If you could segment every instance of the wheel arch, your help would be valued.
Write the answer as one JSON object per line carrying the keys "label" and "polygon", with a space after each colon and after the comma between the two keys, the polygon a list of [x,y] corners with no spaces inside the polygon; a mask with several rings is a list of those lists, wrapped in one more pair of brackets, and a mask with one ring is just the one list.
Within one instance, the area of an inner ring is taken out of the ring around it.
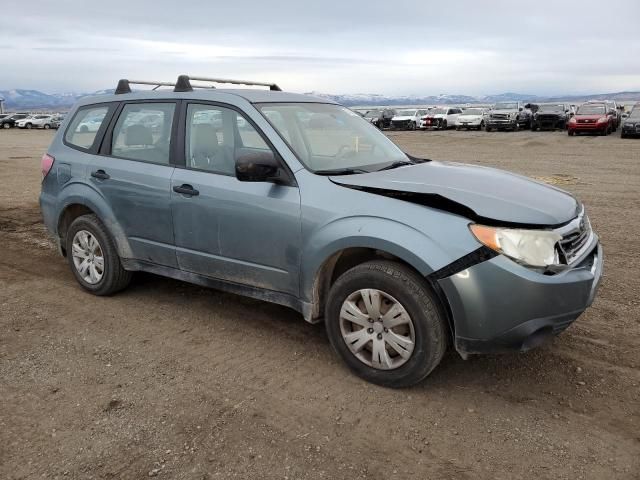
{"label": "wheel arch", "polygon": [[65,198],[59,210],[56,223],[56,233],[60,240],[61,249],[63,254],[66,254],[65,249],[65,240],[68,229],[72,222],[81,215],[95,214],[105,227],[115,243],[118,254],[121,258],[133,258],[132,251],[123,229],[117,221],[113,212],[106,202],[96,191],[81,184],[74,184],[68,187]]}
{"label": "wheel arch", "polygon": [[[339,236],[342,228],[337,231],[329,226],[326,231],[319,233],[311,244],[315,244],[328,235],[335,235],[335,241],[326,242],[324,247],[316,251],[311,255],[303,253],[301,265],[301,297],[310,307],[305,314],[307,321],[314,322],[322,318],[329,289],[338,277],[352,267],[370,260],[379,259],[391,260],[406,266],[418,274],[431,289],[438,300],[442,303],[441,292],[427,279],[428,275],[448,264],[454,260],[429,237],[400,223],[386,220],[379,222],[369,222],[370,233],[363,231],[362,227],[348,236]],[[391,232],[388,237],[374,236],[374,232],[381,236],[381,232]],[[447,305],[441,305],[446,311]],[[381,228],[386,226],[395,228]]]}

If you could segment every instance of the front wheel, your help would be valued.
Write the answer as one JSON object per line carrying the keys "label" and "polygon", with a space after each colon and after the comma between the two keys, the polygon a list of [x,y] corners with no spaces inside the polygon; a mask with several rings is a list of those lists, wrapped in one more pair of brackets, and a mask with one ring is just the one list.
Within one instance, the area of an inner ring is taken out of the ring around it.
{"label": "front wheel", "polygon": [[27,123],[26,126],[27,129],[32,129],[32,125],[31,123]]}
{"label": "front wheel", "polygon": [[95,295],[103,296],[112,294],[123,289],[129,284],[132,274],[123,268],[114,243],[109,233],[96,215],[83,215],[73,221],[68,230],[66,240],[66,248],[67,258],[72,271],[77,280],[84,289]]}
{"label": "front wheel", "polygon": [[412,131],[416,129],[416,123],[414,122],[410,122],[408,126],[408,128],[411,132]]}
{"label": "front wheel", "polygon": [[447,130],[448,126],[447,124],[447,120],[443,120],[441,124],[441,129],[446,130]]}
{"label": "front wheel", "polygon": [[350,269],[337,280],[330,290],[326,308],[325,325],[329,339],[334,349],[355,374],[373,383],[394,388],[408,387],[421,381],[439,364],[446,350],[448,338],[445,319],[434,297],[423,278],[404,265],[389,261],[370,261]]}
{"label": "front wheel", "polygon": [[11,127],[12,126],[8,123],[5,123],[2,125],[4,129],[10,129]]}
{"label": "front wheel", "polygon": [[50,129],[52,127],[48,124],[45,124],[43,128],[46,130]]}

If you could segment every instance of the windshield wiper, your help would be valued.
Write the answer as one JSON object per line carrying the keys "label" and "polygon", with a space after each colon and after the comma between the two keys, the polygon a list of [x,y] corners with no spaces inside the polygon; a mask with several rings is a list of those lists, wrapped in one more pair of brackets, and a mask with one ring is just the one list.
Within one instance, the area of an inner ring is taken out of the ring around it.
{"label": "windshield wiper", "polygon": [[399,161],[395,161],[387,166],[383,167],[376,171],[381,171],[393,169],[404,166],[413,165],[414,165],[414,162],[405,160],[401,160]]}
{"label": "windshield wiper", "polygon": [[316,174],[329,176],[336,175],[347,175],[365,173],[370,173],[370,171],[360,168],[350,168],[346,167],[344,168],[335,169],[319,170],[315,171]]}

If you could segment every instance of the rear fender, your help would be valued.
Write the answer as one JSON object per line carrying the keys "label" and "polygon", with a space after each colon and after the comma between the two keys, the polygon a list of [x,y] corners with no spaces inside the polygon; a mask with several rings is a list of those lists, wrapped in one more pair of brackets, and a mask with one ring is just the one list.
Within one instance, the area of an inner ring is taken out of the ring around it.
{"label": "rear fender", "polygon": [[56,216],[57,220],[56,229],[56,235],[60,237],[59,227],[62,217],[67,208],[73,205],[82,205],[92,210],[106,227],[115,243],[118,253],[121,258],[133,258],[132,251],[124,230],[117,220],[107,201],[97,191],[86,184],[77,182],[68,184],[60,193],[59,196],[61,198]]}

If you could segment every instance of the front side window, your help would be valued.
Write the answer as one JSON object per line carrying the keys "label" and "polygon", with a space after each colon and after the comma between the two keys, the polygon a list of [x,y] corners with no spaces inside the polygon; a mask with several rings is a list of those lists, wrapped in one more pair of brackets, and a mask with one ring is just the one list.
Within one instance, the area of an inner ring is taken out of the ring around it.
{"label": "front side window", "polygon": [[79,109],[65,132],[65,141],[71,145],[83,149],[90,149],[94,143],[97,133],[101,126],[107,114],[108,110],[108,106],[87,106]]}
{"label": "front side window", "polygon": [[233,109],[218,106],[194,104],[190,104],[187,109],[187,119],[185,145],[185,152],[187,167],[230,176],[235,175],[235,158],[240,155],[247,154],[252,152],[270,150],[270,148],[249,121]]}
{"label": "front side window", "polygon": [[[408,161],[407,156],[381,132],[364,119],[347,108],[338,105],[313,103],[284,103],[278,104],[266,103],[257,105],[261,112],[287,142],[300,160],[309,170],[319,173],[328,170],[356,168],[370,171],[398,161]],[[272,120],[278,118],[277,122]]]}
{"label": "front side window", "polygon": [[162,164],[169,164],[172,125],[175,108],[175,103],[137,103],[125,105],[113,130],[111,154],[116,157]]}

